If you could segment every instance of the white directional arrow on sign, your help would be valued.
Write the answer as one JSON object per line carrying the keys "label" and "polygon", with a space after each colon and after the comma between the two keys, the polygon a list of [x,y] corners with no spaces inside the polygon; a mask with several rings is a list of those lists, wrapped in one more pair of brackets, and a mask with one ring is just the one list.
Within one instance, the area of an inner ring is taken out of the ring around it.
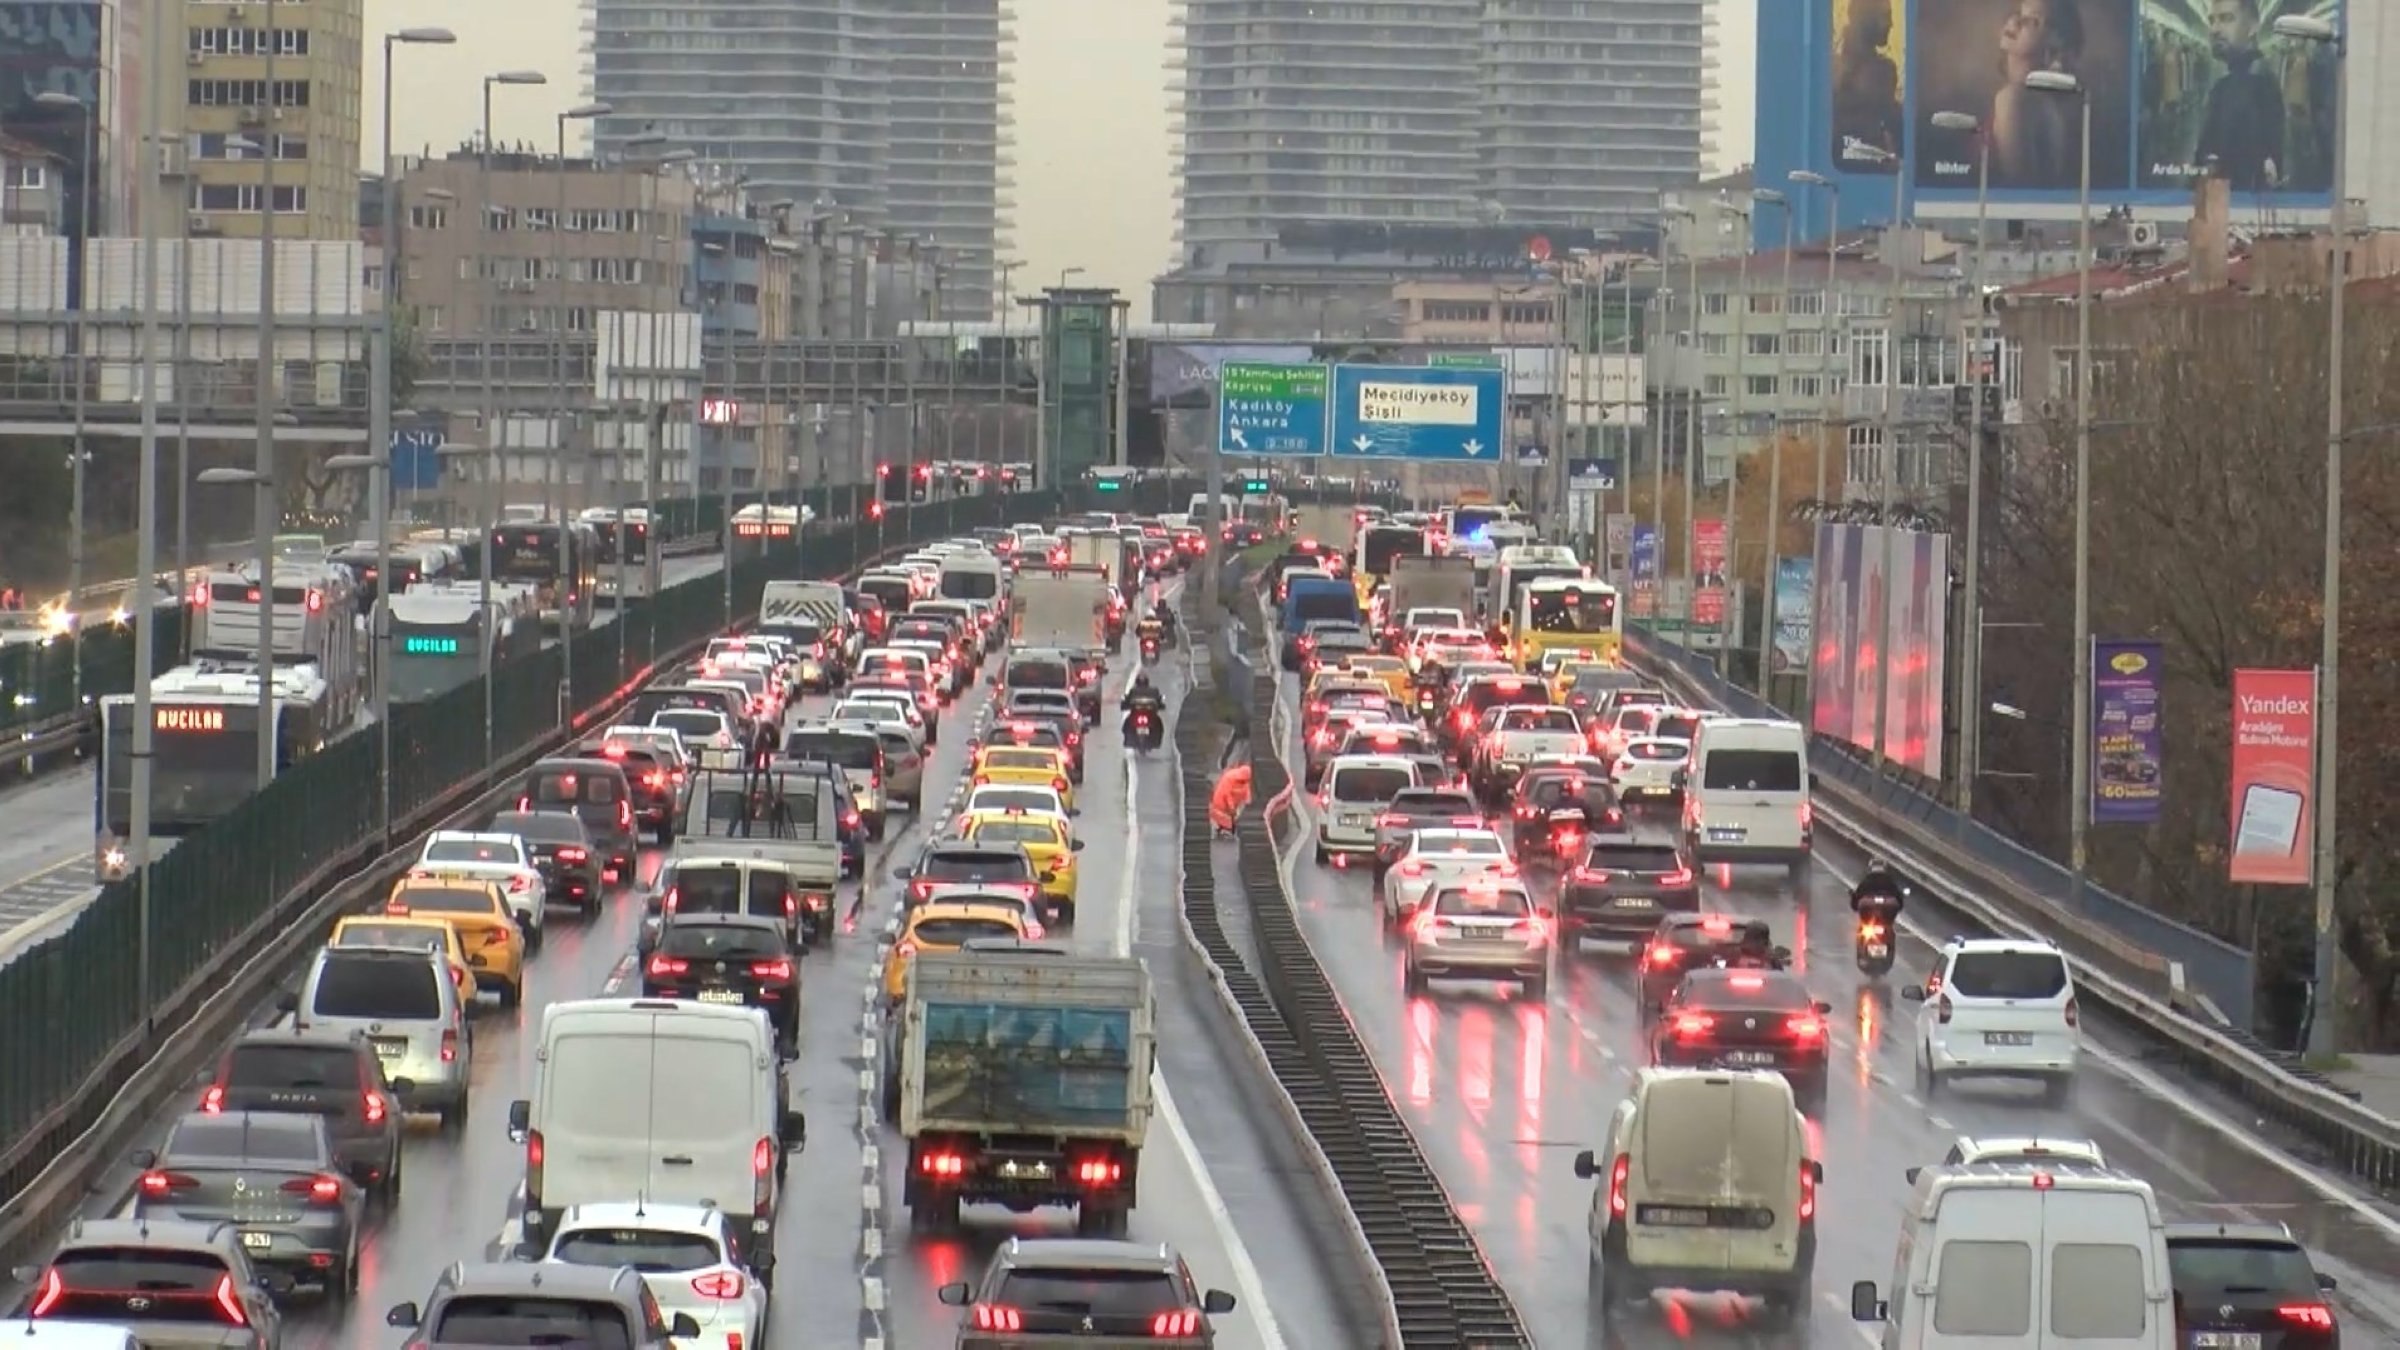
{"label": "white directional arrow on sign", "polygon": [[1365,435],[1360,435],[1354,439],[1353,443],[1357,451],[1364,453],[1371,449],[1373,445],[1372,439]]}
{"label": "white directional arrow on sign", "polygon": [[1470,439],[1461,444],[1461,449],[1469,456],[1479,456],[1485,447],[1479,440]]}
{"label": "white directional arrow on sign", "polygon": [[1235,447],[1242,449],[1249,449],[1244,431],[1239,427],[1229,428],[1229,437]]}

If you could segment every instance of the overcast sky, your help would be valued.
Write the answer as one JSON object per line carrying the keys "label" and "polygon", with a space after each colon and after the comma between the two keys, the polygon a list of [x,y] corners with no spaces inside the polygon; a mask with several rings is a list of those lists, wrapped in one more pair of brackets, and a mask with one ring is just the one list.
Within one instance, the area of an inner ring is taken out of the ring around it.
{"label": "overcast sky", "polygon": [[[1014,70],[1015,200],[1013,256],[1024,262],[1013,283],[1020,288],[1055,285],[1063,267],[1085,268],[1076,284],[1115,286],[1133,298],[1137,320],[1148,317],[1148,281],[1171,261],[1173,224],[1164,64],[1168,0],[1005,0],[1017,14]],[[556,114],[583,98],[578,0],[519,0],[478,4],[463,0],[366,0],[367,65],[363,157],[369,169],[379,167],[382,88],[380,35],[406,25],[443,25],[460,37],[455,47],[400,48],[396,56],[395,151],[405,153],[451,149],[475,133],[481,121],[481,76],[504,69],[537,69],[549,77],[547,86],[496,89],[493,124],[497,141],[554,144]],[[1725,6],[1719,146],[1712,173],[1747,162],[1752,138],[1755,7],[1746,0],[1710,0]]]}

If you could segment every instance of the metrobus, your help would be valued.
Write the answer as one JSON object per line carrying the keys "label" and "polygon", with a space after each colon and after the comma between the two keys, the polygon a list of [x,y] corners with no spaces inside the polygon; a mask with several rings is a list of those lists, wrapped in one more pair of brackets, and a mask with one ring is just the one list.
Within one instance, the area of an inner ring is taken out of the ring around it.
{"label": "metrobus", "polygon": [[1446,530],[1450,537],[1461,542],[1483,540],[1491,526],[1516,521],[1519,515],[1517,508],[1507,504],[1461,502],[1447,512]]}
{"label": "metrobus", "polygon": [[[323,747],[349,723],[332,713],[329,685],[308,667],[278,667],[272,674],[272,726],[262,730],[259,683],[256,670],[207,660],[158,675],[151,686],[151,830],[162,835],[193,833],[227,814],[258,789],[258,759],[261,734],[274,736],[274,771],[278,775]],[[102,749],[96,779],[95,826],[103,838],[125,840],[131,832],[134,696],[120,693],[100,699]]]}
{"label": "metrobus", "polygon": [[380,550],[373,540],[362,540],[336,547],[327,558],[351,571],[358,587],[360,611],[371,614],[382,590],[378,559],[388,557],[393,579],[394,595],[419,585],[440,582],[459,570],[457,550],[441,545],[402,542]]}
{"label": "metrobus", "polygon": [[805,506],[778,505],[753,503],[740,508],[732,516],[735,539],[776,541],[793,539],[814,519],[813,509]]}
{"label": "metrobus", "polygon": [[540,521],[500,525],[489,533],[489,578],[496,584],[528,585],[534,589],[545,625],[558,629],[588,629],[594,621],[599,581],[597,530],[583,522]]}
{"label": "metrobus", "polygon": [[1510,651],[1520,670],[1538,671],[1545,653],[1554,650],[1582,650],[1613,664],[1622,664],[1623,614],[1617,590],[1605,582],[1578,576],[1574,578],[1547,576],[1529,580],[1519,592],[1512,627]]}
{"label": "metrobus", "polygon": [[1544,578],[1580,579],[1588,574],[1572,548],[1559,545],[1516,544],[1501,547],[1488,572],[1488,587],[1483,600],[1485,620],[1496,642],[1506,642],[1514,625],[1521,591],[1532,581]]}
{"label": "metrobus", "polygon": [[219,668],[255,669],[262,620],[268,627],[276,669],[295,668],[311,672],[325,685],[325,710],[335,726],[346,726],[357,717],[366,697],[360,588],[349,568],[319,558],[312,564],[295,555],[278,559],[272,600],[264,602],[254,569],[212,571],[195,585],[192,594],[193,656],[221,663]]}
{"label": "metrobus", "polygon": [[596,534],[598,570],[596,588],[597,597],[614,605],[630,600],[648,598],[651,593],[649,566],[653,546],[650,511],[643,507],[614,508],[590,508],[581,513],[580,522],[591,527]]}
{"label": "metrobus", "polygon": [[521,586],[493,586],[489,619],[482,601],[482,584],[478,582],[421,586],[392,598],[390,697],[395,704],[426,701],[481,675],[488,666],[540,648],[544,637],[539,606],[530,588]]}
{"label": "metrobus", "polygon": [[1374,592],[1389,575],[1393,559],[1404,554],[1425,555],[1431,552],[1426,532],[1421,528],[1382,521],[1361,523],[1356,533],[1352,559],[1352,578],[1362,614],[1367,610]]}

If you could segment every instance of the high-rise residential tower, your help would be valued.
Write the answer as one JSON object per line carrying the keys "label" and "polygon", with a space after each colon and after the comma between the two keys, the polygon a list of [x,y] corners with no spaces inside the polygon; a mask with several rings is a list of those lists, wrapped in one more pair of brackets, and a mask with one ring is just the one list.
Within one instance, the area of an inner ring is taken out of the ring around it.
{"label": "high-rise residential tower", "polygon": [[1479,166],[1483,199],[1496,205],[1504,221],[1529,224],[1611,226],[1655,217],[1662,190],[1689,185],[1701,172],[1706,0],[1493,0],[1485,5],[1478,46]]}

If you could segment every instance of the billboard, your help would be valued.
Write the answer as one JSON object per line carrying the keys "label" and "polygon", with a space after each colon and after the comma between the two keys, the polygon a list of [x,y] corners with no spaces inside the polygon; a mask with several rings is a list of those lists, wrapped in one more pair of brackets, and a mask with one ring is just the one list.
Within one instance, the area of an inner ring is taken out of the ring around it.
{"label": "billboard", "polygon": [[1804,555],[1777,558],[1772,613],[1774,626],[1771,654],[1772,674],[1787,675],[1805,673],[1810,657],[1811,599],[1814,577],[1814,559]]}
{"label": "billboard", "polygon": [[[2036,218],[2072,219],[2080,167],[2080,113],[2076,98],[2028,90],[2023,79],[2038,70],[2073,74],[2092,97],[2092,190],[2099,204],[2154,208],[2154,217],[2183,211],[2202,164],[2220,165],[2244,210],[2324,208],[2330,196],[2335,55],[2323,46],[2277,36],[2272,21],[2290,14],[2341,22],[2343,0],[1796,0],[1760,6],[1755,139],[1756,180],[1780,183],[1795,169],[1822,174],[1839,184],[1838,213],[1845,227],[1889,221],[1893,207],[1890,150],[1900,155],[1905,211],[1946,218],[1972,213],[1982,134],[1990,136],[1993,201]],[[1824,220],[1825,189],[1795,183],[1797,218]],[[1947,132],[1933,124],[1939,112],[1969,113],[1987,132]],[[1760,248],[1774,247],[1780,222],[1761,212],[1752,223]]]}
{"label": "billboard", "polygon": [[[1816,679],[1810,724],[1815,731],[1877,753],[1876,703],[1879,687],[1885,699],[1880,754],[1917,773],[1938,778],[1942,772],[1948,593],[1948,536],[1872,525],[1819,524],[1819,557],[1811,627]],[[1887,635],[1892,663],[1888,679],[1882,672]]]}
{"label": "billboard", "polygon": [[1692,545],[1696,569],[1691,618],[1695,625],[1716,628],[1726,623],[1728,551],[1726,521],[1720,517],[1697,518],[1692,524]]}
{"label": "billboard", "polygon": [[2094,699],[2091,743],[2093,756],[2091,822],[2152,824],[2160,818],[2163,786],[2163,729],[2160,721],[2164,651],[2160,642],[2097,640],[2091,653]]}
{"label": "billboard", "polygon": [[2313,804],[2317,681],[2314,670],[2243,670],[2234,672],[2232,730],[2229,877],[2235,883],[2308,885],[2312,880]]}
{"label": "billboard", "polygon": [[1654,620],[1661,616],[1659,601],[1660,541],[1658,526],[1649,524],[1637,524],[1632,527],[1629,561],[1630,575],[1629,617]]}

